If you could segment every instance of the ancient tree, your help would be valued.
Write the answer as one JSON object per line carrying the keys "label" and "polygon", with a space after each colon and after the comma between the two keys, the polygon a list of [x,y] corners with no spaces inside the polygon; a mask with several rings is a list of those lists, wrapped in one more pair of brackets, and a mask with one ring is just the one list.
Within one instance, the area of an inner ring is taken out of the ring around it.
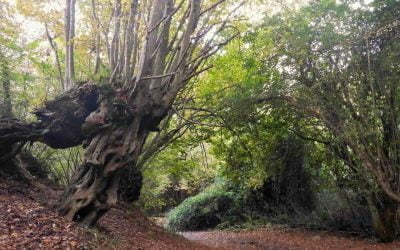
{"label": "ancient tree", "polygon": [[[207,63],[207,59],[214,54],[224,45],[236,36],[237,32],[230,23],[233,18],[233,12],[238,8],[221,8],[227,3],[223,0],[217,1],[184,0],[177,3],[173,0],[156,0],[148,2],[132,0],[128,9],[121,5],[121,0],[115,0],[111,28],[98,25],[102,35],[101,39],[105,40],[110,72],[110,76],[106,83],[99,85],[87,82],[73,88],[35,112],[39,122],[28,124],[12,119],[0,120],[0,161],[5,161],[13,157],[24,143],[31,141],[41,141],[54,148],[65,148],[83,144],[86,148],[83,161],[74,182],[65,190],[60,207],[60,213],[68,218],[86,225],[92,225],[117,202],[117,194],[121,177],[121,171],[135,164],[142,151],[143,146],[150,132],[159,130],[158,125],[167,115],[175,99],[186,85],[210,67]],[[100,18],[93,9],[93,20]],[[108,35],[111,31],[112,42],[107,42]],[[96,7],[96,2],[92,0],[92,6]],[[96,61],[100,60],[96,54]]]}

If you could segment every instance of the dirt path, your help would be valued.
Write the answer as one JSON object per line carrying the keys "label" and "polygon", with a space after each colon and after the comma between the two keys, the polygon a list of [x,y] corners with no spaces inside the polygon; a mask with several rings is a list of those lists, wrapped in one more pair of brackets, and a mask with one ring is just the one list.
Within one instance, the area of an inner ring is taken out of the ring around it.
{"label": "dirt path", "polygon": [[307,249],[400,249],[400,241],[388,244],[377,243],[371,240],[359,238],[337,233],[319,232],[300,229],[285,229],[261,228],[261,229],[238,231],[220,231],[198,232],[187,232],[181,233],[186,239],[220,249]]}

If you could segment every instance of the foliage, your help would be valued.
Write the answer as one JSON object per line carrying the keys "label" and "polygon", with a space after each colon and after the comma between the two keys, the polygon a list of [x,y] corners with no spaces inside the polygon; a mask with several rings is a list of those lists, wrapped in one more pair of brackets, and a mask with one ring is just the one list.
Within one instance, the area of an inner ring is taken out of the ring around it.
{"label": "foliage", "polygon": [[[222,182],[217,182],[207,188],[196,196],[188,198],[177,207],[169,213],[168,218],[169,227],[175,230],[196,230],[216,227],[220,228],[246,226],[259,223],[266,222],[291,223],[295,218],[302,217],[307,217],[315,207],[314,192],[310,186],[310,179],[309,170],[305,169],[307,161],[304,156],[306,151],[302,142],[293,138],[288,138],[280,143],[274,150],[275,156],[271,158],[277,172],[269,177],[264,175],[261,187],[250,187],[245,185],[241,185],[231,178],[226,179]],[[227,208],[223,207],[225,203],[232,203]],[[230,201],[228,198],[232,194],[236,195]],[[265,168],[269,168],[268,164]]]}
{"label": "foliage", "polygon": [[143,172],[144,176],[144,183],[141,194],[140,203],[146,212],[151,213],[159,213],[164,211],[177,205],[189,196],[197,193],[213,182],[214,177],[216,176],[217,170],[215,167],[215,159],[206,152],[208,146],[205,144],[197,144],[188,132],[186,135],[176,141],[167,148],[145,163]]}
{"label": "foliage", "polygon": [[167,217],[168,222],[167,227],[172,230],[176,231],[189,230],[198,230],[212,228],[223,222],[231,215],[236,216],[233,212],[237,207],[240,196],[239,193],[229,190],[223,182],[217,182],[208,187],[202,192],[194,196],[187,199],[169,213]]}

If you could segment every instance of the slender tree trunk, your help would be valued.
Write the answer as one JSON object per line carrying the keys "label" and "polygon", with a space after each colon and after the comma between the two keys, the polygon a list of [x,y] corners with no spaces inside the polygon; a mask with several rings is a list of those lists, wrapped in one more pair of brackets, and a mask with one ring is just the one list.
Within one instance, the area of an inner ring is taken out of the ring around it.
{"label": "slender tree trunk", "polygon": [[1,101],[0,118],[4,118],[11,117],[12,115],[12,111],[11,92],[11,88],[10,75],[8,62],[0,50],[0,78],[2,86],[3,94],[2,98],[3,97]]}
{"label": "slender tree trunk", "polygon": [[95,51],[96,55],[95,60],[94,75],[96,75],[99,73],[101,62],[101,57],[100,59],[101,51],[101,26],[100,21],[97,15],[96,6],[95,0],[93,0],[91,1],[92,7],[92,13],[93,21],[95,24],[96,39],[95,42]]}
{"label": "slender tree trunk", "polygon": [[70,76],[71,80],[70,84],[70,88],[68,88],[68,89],[72,88],[75,84],[75,73],[74,54],[74,49],[75,29],[75,10],[76,0],[71,0],[71,8],[70,15],[71,19],[70,30],[70,36],[69,40],[70,44],[70,57],[69,55],[70,61],[69,60],[70,67],[69,65],[70,71]]}
{"label": "slender tree trunk", "polygon": [[[155,58],[155,62],[153,66],[153,72],[154,76],[163,75],[165,69],[165,65],[166,57],[168,53],[168,41],[170,30],[171,21],[172,20],[168,19],[161,28],[157,40],[159,42],[159,46],[157,43],[158,48],[158,52]],[[166,0],[165,3],[164,18],[168,18],[171,14],[173,11],[173,0]],[[162,78],[158,78],[160,79],[153,79],[151,84],[150,89],[161,86]]]}
{"label": "slender tree trunk", "polygon": [[120,38],[121,8],[121,0],[117,0],[115,1],[114,14],[114,32],[111,44],[110,55],[110,68],[114,75],[114,71],[116,70],[118,65],[117,66],[119,55],[119,48]]}
{"label": "slender tree trunk", "polygon": [[3,98],[4,108],[2,117],[10,117],[12,116],[12,112],[11,93],[11,88],[9,76],[6,71],[3,75],[4,78],[2,82],[3,82],[4,100]]}
{"label": "slender tree trunk", "polygon": [[51,47],[53,51],[57,68],[59,81],[60,82],[60,86],[63,92],[67,91],[66,90],[66,88],[63,77],[62,72],[60,60],[58,54],[57,44],[55,43],[53,38],[50,34],[47,23],[45,23],[45,29],[47,38]]}
{"label": "slender tree trunk", "polygon": [[132,61],[132,57],[133,51],[136,41],[135,37],[137,32],[138,32],[136,23],[136,19],[138,6],[138,0],[132,0],[127,27],[127,29],[125,33],[125,44],[124,48],[125,50],[124,55],[125,53],[123,68],[123,73],[125,82],[125,86],[126,86],[131,83],[131,80],[133,72],[132,66],[133,66],[131,62]]}
{"label": "slender tree trunk", "polygon": [[141,61],[139,68],[139,72],[140,77],[151,76],[153,72],[154,67],[154,63],[156,55],[157,46],[158,34],[160,23],[159,23],[163,16],[165,8],[165,0],[155,0],[153,3],[153,7],[151,12],[149,26],[147,29],[147,34],[145,44],[142,50]]}
{"label": "slender tree trunk", "polygon": [[96,54],[94,70],[94,75],[97,75],[99,72],[101,63],[100,52],[101,54],[101,49],[100,45],[101,39],[99,31],[96,35],[96,43],[95,48],[96,52],[95,52]]}
{"label": "slender tree trunk", "polygon": [[65,90],[71,89],[74,85],[75,80],[74,57],[74,48],[75,26],[75,0],[66,0],[65,20],[65,44],[66,42],[65,53]]}

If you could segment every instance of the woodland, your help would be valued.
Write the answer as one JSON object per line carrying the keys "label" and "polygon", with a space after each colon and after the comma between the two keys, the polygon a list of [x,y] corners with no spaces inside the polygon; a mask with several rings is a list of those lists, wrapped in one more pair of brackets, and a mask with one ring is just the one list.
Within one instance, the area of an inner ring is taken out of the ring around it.
{"label": "woodland", "polygon": [[[22,200],[39,194],[55,214],[54,219],[73,223],[83,230],[93,230],[118,211],[128,214],[133,208],[140,221],[147,217],[160,219],[166,232],[246,230],[280,225],[311,231],[345,232],[376,242],[398,242],[400,230],[400,1],[394,0],[125,0],[0,0],[0,210],[12,190],[25,187],[19,194]],[[0,228],[0,248],[3,236],[12,235],[13,230]],[[0,221],[11,214],[3,209]]]}

